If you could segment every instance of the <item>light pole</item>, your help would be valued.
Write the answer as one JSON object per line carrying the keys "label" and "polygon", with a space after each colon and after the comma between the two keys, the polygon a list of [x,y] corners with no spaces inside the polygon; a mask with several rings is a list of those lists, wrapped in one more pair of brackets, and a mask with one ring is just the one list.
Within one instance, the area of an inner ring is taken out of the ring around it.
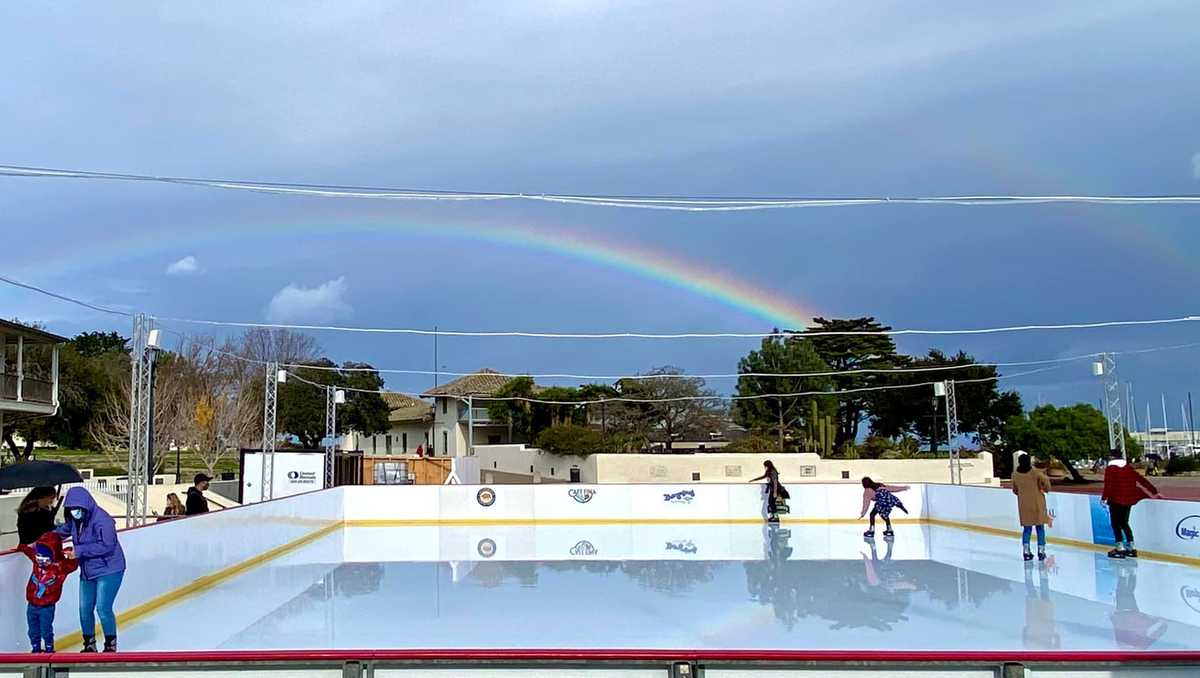
{"label": "light pole", "polygon": [[336,444],[336,405],[345,403],[345,391],[332,386],[326,386],[326,434],[325,457],[325,488],[330,488],[334,486],[335,477],[334,468]]}
{"label": "light pole", "polygon": [[950,475],[952,484],[961,484],[961,460],[959,452],[954,447],[953,442],[959,432],[955,388],[955,383],[952,379],[934,383],[935,405],[937,397],[944,397],[946,402],[946,415],[947,445],[950,464]]}
{"label": "light pole", "polygon": [[278,363],[272,362],[266,366],[264,392],[264,407],[263,434],[261,446],[261,456],[260,500],[265,501],[273,498],[273,465],[277,434],[277,418],[278,384],[286,383],[288,371],[279,368]]}
{"label": "light pole", "polygon": [[1119,382],[1117,375],[1115,355],[1110,353],[1102,353],[1098,361],[1094,362],[1092,366],[1092,374],[1102,380],[1104,395],[1103,405],[1109,436],[1110,450],[1120,449],[1123,458],[1127,458]]}

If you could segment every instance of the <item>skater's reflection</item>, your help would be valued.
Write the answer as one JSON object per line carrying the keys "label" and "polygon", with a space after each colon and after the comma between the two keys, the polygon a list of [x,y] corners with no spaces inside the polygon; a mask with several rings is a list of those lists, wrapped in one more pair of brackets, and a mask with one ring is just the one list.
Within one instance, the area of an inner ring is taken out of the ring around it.
{"label": "skater's reflection", "polygon": [[[1054,605],[1049,584],[1049,569],[1045,561],[1035,566],[1033,562],[1027,562],[1025,568],[1025,624],[1023,632],[1024,647],[1028,649],[1055,650],[1061,648],[1061,637],[1058,632]],[[1035,568],[1038,574],[1038,584],[1034,585],[1034,576]]]}
{"label": "skater's reflection", "polygon": [[1136,599],[1137,571],[1136,563],[1121,563],[1118,569],[1118,577],[1114,600],[1114,609],[1110,616],[1116,643],[1121,649],[1142,650],[1148,649],[1165,633],[1168,624],[1166,620],[1141,612]]}
{"label": "skater's reflection", "polygon": [[894,540],[890,538],[885,539],[886,550],[883,559],[879,559],[876,540],[872,538],[863,539],[870,549],[870,558],[864,553],[862,557],[868,586],[874,588],[880,588],[889,593],[918,591],[919,588],[915,581],[909,578],[900,570],[894,567],[893,559]]}

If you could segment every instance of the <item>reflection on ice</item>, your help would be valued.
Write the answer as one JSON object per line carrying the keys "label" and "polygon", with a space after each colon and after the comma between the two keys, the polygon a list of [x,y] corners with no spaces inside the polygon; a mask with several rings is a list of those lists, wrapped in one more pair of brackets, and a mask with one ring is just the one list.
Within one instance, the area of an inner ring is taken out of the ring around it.
{"label": "reflection on ice", "polygon": [[[856,526],[609,525],[605,526],[405,528],[352,528],[327,536],[342,546],[344,562],[312,562],[330,548],[303,548],[129,627],[123,638],[130,649],[394,648],[515,647],[849,649],[1183,649],[1200,647],[1200,614],[1177,592],[1200,589],[1200,571],[1181,565],[1131,561],[1112,563],[1090,551],[1058,548],[1046,563],[1023,563],[1015,540],[926,526],[900,525],[895,539],[864,540]],[[209,624],[205,611],[219,611],[227,623]]]}

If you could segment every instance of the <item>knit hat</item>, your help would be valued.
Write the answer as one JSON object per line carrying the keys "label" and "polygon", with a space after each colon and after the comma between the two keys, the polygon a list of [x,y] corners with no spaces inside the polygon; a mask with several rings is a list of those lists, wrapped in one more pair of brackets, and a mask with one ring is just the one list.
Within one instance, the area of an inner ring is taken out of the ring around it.
{"label": "knit hat", "polygon": [[35,553],[38,558],[44,558],[48,560],[53,560],[53,550],[47,545],[43,543],[37,543],[35,546]]}

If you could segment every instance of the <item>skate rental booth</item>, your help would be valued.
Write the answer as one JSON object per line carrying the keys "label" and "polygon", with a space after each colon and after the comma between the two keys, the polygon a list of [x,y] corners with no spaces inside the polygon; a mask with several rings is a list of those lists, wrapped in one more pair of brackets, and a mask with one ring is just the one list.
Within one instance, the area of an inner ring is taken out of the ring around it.
{"label": "skate rental booth", "polygon": [[1108,560],[1112,537],[1106,513],[1095,496],[1053,492],[1046,498],[1053,522],[1047,562],[1022,561],[1015,498],[1007,488],[918,484],[898,494],[908,512],[894,510],[895,538],[864,538],[861,485],[844,484],[789,485],[791,511],[778,526],[765,524],[762,484],[344,486],[119,532],[128,565],[117,602],[120,653],[79,655],[78,574],[67,579],[55,619],[58,654],[28,655],[24,591],[31,564],[20,552],[1,555],[0,676],[321,676],[704,676],[708,678],[861,675],[866,670],[917,676],[1082,676],[1200,675],[1200,502],[1146,500],[1134,509],[1132,522],[1141,559]]}

